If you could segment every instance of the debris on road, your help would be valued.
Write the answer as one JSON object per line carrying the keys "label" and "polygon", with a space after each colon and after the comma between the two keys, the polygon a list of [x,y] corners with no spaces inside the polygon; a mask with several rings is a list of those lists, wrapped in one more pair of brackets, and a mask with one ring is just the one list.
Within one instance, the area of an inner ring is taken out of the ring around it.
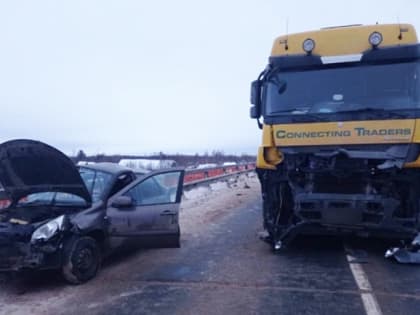
{"label": "debris on road", "polygon": [[385,254],[385,258],[394,258],[397,262],[407,264],[420,264],[420,234],[418,234],[414,240],[408,246],[402,247],[394,247],[390,249],[387,250]]}

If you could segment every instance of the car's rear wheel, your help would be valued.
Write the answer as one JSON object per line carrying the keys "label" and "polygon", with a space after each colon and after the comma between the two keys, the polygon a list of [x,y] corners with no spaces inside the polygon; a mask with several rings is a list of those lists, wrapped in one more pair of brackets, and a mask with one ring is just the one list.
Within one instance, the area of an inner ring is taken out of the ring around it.
{"label": "car's rear wheel", "polygon": [[72,284],[81,284],[95,277],[101,265],[101,252],[96,240],[88,236],[81,237],[74,237],[69,239],[64,246],[64,257],[62,271],[65,280]]}

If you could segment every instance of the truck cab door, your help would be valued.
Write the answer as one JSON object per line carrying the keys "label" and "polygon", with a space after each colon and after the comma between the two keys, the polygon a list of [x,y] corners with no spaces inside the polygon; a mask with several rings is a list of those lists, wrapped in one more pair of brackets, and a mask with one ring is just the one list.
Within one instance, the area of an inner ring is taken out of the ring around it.
{"label": "truck cab door", "polygon": [[132,183],[116,194],[109,200],[107,210],[108,228],[108,232],[111,237],[120,237],[129,238],[141,247],[179,247],[180,230],[179,223],[179,209],[182,195],[184,172],[182,169],[173,169],[169,170],[153,172],[145,175]]}

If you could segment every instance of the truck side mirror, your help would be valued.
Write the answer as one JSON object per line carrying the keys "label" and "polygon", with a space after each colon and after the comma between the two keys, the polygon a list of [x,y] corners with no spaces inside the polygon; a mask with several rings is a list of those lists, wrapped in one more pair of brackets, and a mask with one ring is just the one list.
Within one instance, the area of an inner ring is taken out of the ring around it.
{"label": "truck side mirror", "polygon": [[256,80],[251,83],[251,90],[250,101],[253,106],[251,107],[250,112],[250,117],[254,119],[258,119],[261,115],[261,82],[260,80]]}
{"label": "truck side mirror", "polygon": [[259,110],[256,106],[252,106],[251,108],[250,106],[250,117],[253,119],[257,119],[261,116]]}

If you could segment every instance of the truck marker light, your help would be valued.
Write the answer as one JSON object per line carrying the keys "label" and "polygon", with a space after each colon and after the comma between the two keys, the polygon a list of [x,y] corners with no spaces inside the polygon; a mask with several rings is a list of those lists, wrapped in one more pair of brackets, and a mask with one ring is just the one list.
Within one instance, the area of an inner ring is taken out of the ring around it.
{"label": "truck marker light", "polygon": [[304,41],[302,46],[304,51],[309,54],[312,52],[315,47],[315,41],[313,39],[309,38],[305,40]]}
{"label": "truck marker light", "polygon": [[383,39],[382,34],[378,32],[374,32],[370,34],[369,39],[369,43],[375,48],[381,44]]}

